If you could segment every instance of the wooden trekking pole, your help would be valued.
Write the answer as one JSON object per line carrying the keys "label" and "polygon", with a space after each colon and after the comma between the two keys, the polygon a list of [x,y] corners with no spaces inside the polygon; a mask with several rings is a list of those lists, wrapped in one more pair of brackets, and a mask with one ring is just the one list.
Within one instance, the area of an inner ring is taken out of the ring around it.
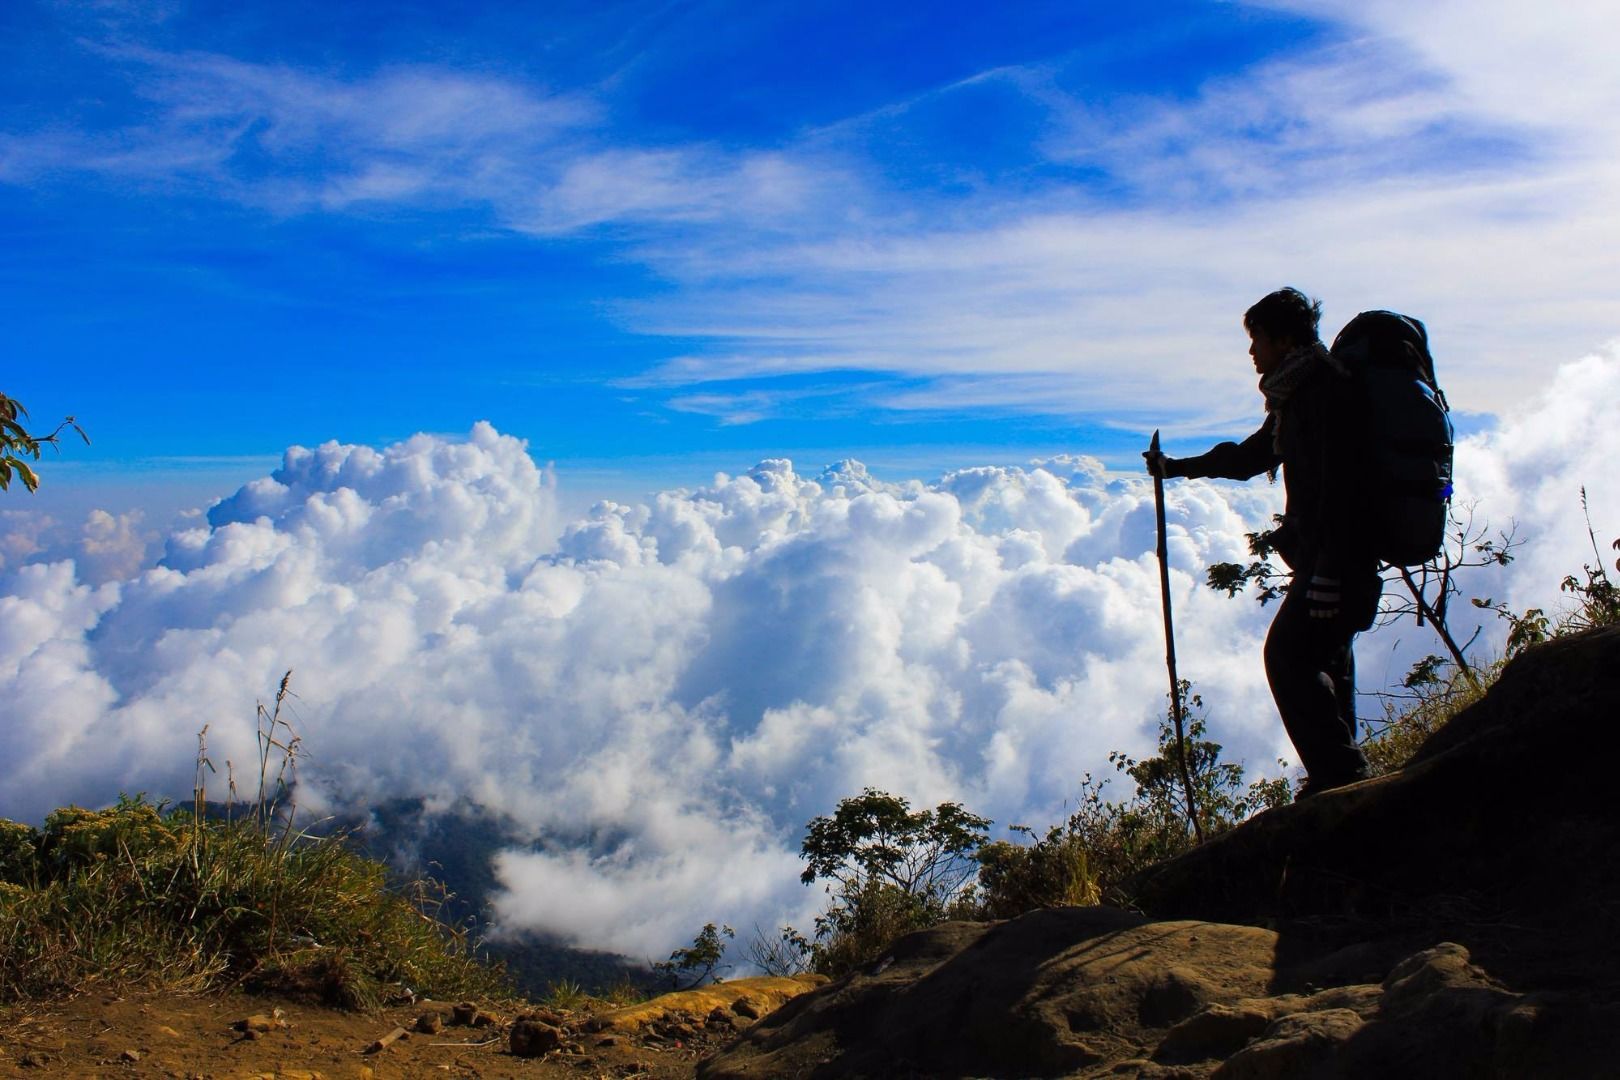
{"label": "wooden trekking pole", "polygon": [[[1178,764],[1189,816],[1198,843],[1202,845],[1204,838],[1196,804],[1188,761],[1188,745],[1185,737],[1181,691],[1176,664],[1169,574],[1163,478],[1158,467],[1153,468],[1157,538],[1157,554],[1159,563],[1162,604],[1172,715],[1176,738]],[[1160,452],[1160,433],[1155,429],[1150,446],[1150,454],[1157,456]]]}

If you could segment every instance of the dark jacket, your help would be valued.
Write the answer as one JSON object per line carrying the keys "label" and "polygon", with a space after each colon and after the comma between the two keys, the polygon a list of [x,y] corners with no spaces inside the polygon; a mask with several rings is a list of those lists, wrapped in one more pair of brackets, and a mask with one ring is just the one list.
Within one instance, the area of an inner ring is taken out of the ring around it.
{"label": "dark jacket", "polygon": [[1189,477],[1217,477],[1244,481],[1281,465],[1286,495],[1284,522],[1272,535],[1273,546],[1293,570],[1307,577],[1314,574],[1335,578],[1364,575],[1378,563],[1360,525],[1365,519],[1362,472],[1356,459],[1351,410],[1355,399],[1348,379],[1322,363],[1299,386],[1282,410],[1281,454],[1274,450],[1273,430],[1277,414],[1269,412],[1259,429],[1240,443],[1223,442],[1201,456],[1167,461],[1167,474]]}

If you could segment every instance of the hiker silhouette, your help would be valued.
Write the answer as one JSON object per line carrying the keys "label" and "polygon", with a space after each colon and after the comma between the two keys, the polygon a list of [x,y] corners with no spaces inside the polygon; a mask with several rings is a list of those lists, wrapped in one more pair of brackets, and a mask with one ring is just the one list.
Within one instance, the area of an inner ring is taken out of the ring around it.
{"label": "hiker silhouette", "polygon": [[1178,459],[1150,451],[1144,453],[1150,474],[1161,477],[1249,479],[1281,469],[1285,488],[1285,513],[1268,539],[1294,575],[1267,635],[1264,652],[1266,675],[1281,719],[1307,773],[1299,799],[1367,777],[1368,764],[1357,744],[1353,642],[1356,634],[1373,624],[1381,591],[1379,561],[1365,521],[1365,477],[1359,463],[1350,374],[1319,339],[1320,303],[1291,287],[1264,296],[1245,313],[1243,323],[1251,342],[1249,349],[1267,413],[1259,428],[1240,443],[1222,442],[1200,456]]}

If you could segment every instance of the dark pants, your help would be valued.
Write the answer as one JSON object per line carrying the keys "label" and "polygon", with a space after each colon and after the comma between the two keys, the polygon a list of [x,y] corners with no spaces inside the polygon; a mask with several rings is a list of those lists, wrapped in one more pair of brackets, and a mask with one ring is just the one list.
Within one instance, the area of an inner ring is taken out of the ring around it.
{"label": "dark pants", "polygon": [[1363,772],[1368,763],[1356,744],[1357,728],[1353,644],[1355,634],[1371,625],[1376,610],[1381,583],[1373,571],[1346,576],[1341,616],[1328,620],[1311,619],[1305,580],[1298,579],[1284,597],[1267,636],[1264,653],[1268,681],[1284,726],[1310,778],[1319,782],[1343,781]]}

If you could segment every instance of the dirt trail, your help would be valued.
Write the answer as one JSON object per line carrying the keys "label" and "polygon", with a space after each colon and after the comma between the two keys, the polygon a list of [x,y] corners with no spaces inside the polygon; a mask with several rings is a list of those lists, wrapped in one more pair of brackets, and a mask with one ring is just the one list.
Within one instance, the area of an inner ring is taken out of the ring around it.
{"label": "dirt trail", "polygon": [[[509,1051],[509,1031],[515,1011],[496,1012],[498,1023],[485,1027],[455,1026],[450,1003],[420,1002],[363,1014],[244,995],[185,995],[179,994],[85,995],[68,1002],[0,1007],[0,1077],[36,1078],[49,1076],[231,1080],[272,1077],[276,1080],[379,1080],[457,1077],[502,1078],[643,1078],[661,1080],[692,1077],[696,1061],[735,1036],[735,1030],[688,1023],[689,1037],[664,1037],[649,1027],[636,1032],[585,1031],[586,1014],[561,1013],[579,1051],[555,1050],[539,1058],[519,1058]],[[366,1048],[398,1028],[412,1029],[421,1015],[440,1012],[446,1025],[437,1034],[411,1033],[370,1054]],[[238,1025],[254,1016],[269,1021],[269,1030],[247,1034]]]}

